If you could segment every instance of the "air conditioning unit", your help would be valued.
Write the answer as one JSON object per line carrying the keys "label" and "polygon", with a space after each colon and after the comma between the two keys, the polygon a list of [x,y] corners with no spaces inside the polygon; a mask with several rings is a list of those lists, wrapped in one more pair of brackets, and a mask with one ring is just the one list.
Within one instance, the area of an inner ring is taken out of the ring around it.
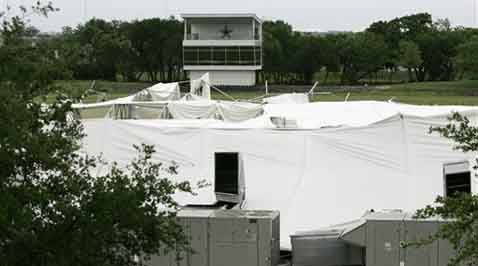
{"label": "air conditioning unit", "polygon": [[193,251],[186,254],[179,254],[181,258],[178,262],[178,256],[174,252],[163,256],[156,256],[147,261],[143,261],[145,265],[152,266],[266,266],[275,266],[279,263],[280,255],[280,221],[279,212],[275,211],[218,210],[197,210],[193,209],[180,211],[177,216],[190,240],[190,247]]}
{"label": "air conditioning unit", "polygon": [[242,203],[245,199],[245,183],[243,166],[243,162],[240,154],[236,152],[217,152],[214,156],[215,178],[214,189],[217,201],[232,203]]}
{"label": "air conditioning unit", "polygon": [[473,192],[473,183],[471,167],[469,162],[463,161],[464,162],[448,163],[443,165],[444,194],[446,196],[451,196],[456,193],[467,193],[469,194]]}

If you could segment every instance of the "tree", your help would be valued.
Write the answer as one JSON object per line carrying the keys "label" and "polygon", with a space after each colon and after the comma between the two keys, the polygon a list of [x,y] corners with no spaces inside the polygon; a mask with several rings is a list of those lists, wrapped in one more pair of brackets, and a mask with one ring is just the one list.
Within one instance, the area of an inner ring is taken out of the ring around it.
{"label": "tree", "polygon": [[409,77],[409,82],[413,82],[412,70],[416,69],[422,64],[421,53],[418,46],[413,42],[409,41],[401,41],[399,45],[400,55],[400,65],[406,68],[407,68]]}
{"label": "tree", "polygon": [[389,70],[390,74],[390,81],[392,78],[392,76],[397,69],[397,65],[399,64],[399,43],[402,41],[403,37],[400,20],[401,19],[397,18],[390,21],[379,21],[372,24],[366,31],[374,33],[380,35],[384,40],[387,46],[385,68]]}
{"label": "tree", "polygon": [[91,79],[116,80],[117,68],[118,63],[121,58],[121,44],[122,36],[118,35],[118,22],[109,22],[99,19],[93,19],[82,25],[80,25],[75,29],[73,37],[78,45],[79,43],[79,47],[72,46],[76,49],[79,48],[80,59],[75,66],[76,79]]}
{"label": "tree", "polygon": [[440,80],[442,81],[453,80],[456,73],[453,59],[457,53],[456,48],[461,41],[460,36],[457,32],[449,31],[442,32],[435,29],[427,33],[422,34],[418,39],[417,43],[422,53],[422,57],[423,63],[417,72],[417,79],[422,82],[426,79],[433,81]]}
{"label": "tree", "polygon": [[431,15],[427,13],[420,13],[412,15],[405,16],[398,19],[398,23],[400,24],[400,28],[404,39],[409,40],[416,41],[419,37],[426,33],[431,31],[433,26],[433,21]]}
{"label": "tree", "polygon": [[[15,17],[3,24],[0,33],[4,39],[4,45],[0,47],[0,96],[2,100],[0,107],[0,159],[0,261],[3,266],[37,265],[41,266],[94,265],[118,266],[123,265],[138,265],[135,256],[148,256],[174,249],[179,252],[188,249],[188,240],[176,219],[177,204],[172,195],[178,191],[192,192],[189,182],[175,183],[171,177],[177,172],[177,167],[158,164],[151,159],[155,148],[146,145],[138,146],[138,157],[125,168],[112,163],[111,169],[100,175],[93,175],[91,170],[104,163],[101,159],[82,155],[80,151],[81,140],[84,135],[81,123],[70,116],[73,101],[60,94],[55,101],[48,105],[44,103],[45,96],[59,88],[54,86],[50,77],[57,71],[57,58],[44,46],[31,46],[24,38],[26,25],[22,17]],[[54,10],[50,3],[44,6],[39,3],[33,8],[34,13],[46,14]]]}
{"label": "tree", "polygon": [[[168,20],[154,18],[152,19],[147,19],[130,23],[124,23],[122,26],[122,31],[126,39],[130,44],[134,57],[133,61],[141,71],[147,74],[150,81],[155,82],[159,80],[166,80],[172,78],[172,72],[180,73],[182,53],[181,47],[183,24],[172,18]],[[170,73],[168,78],[164,77],[166,72]]]}
{"label": "tree", "polygon": [[264,23],[263,40],[264,38],[263,47],[263,69],[262,74],[263,76],[263,80],[267,80],[270,82],[274,80],[270,80],[278,73],[281,72],[282,68],[281,64],[283,63],[283,58],[284,54],[281,42],[280,42],[272,32],[268,30],[270,28],[267,26],[270,22],[265,21]]}
{"label": "tree", "polygon": [[352,83],[356,83],[361,79],[365,77],[370,77],[381,69],[383,69],[386,62],[386,45],[381,36],[370,32],[362,32],[364,33],[348,34],[340,45],[339,52],[341,63],[343,68],[342,73],[342,81],[346,81]]}
{"label": "tree", "polygon": [[[265,42],[264,49],[264,72],[274,76],[274,81],[280,83],[287,83],[286,77],[290,72],[290,59],[294,51],[294,39],[292,26],[283,21],[278,21],[266,21],[263,25],[264,38]],[[268,44],[267,41],[273,41]]]}
{"label": "tree", "polygon": [[311,84],[315,73],[320,70],[321,66],[320,49],[320,40],[318,37],[310,36],[296,36],[294,40],[300,44],[300,49],[297,49],[290,60],[291,71],[299,75],[301,80],[305,83]]}
{"label": "tree", "polygon": [[[434,205],[430,205],[418,211],[416,217],[421,218],[439,217],[449,220],[445,224],[441,226],[436,234],[431,237],[431,240],[438,239],[445,239],[450,241],[456,252],[455,257],[451,260],[450,265],[454,266],[463,265],[478,265],[478,195],[456,194],[437,198]],[[465,152],[474,152],[478,151],[478,127],[472,126],[469,120],[458,113],[454,113],[450,120],[452,122],[444,127],[439,127],[431,128],[431,132],[436,132],[456,143],[455,149]]]}
{"label": "tree", "polygon": [[457,48],[458,52],[457,56],[455,57],[455,61],[457,66],[461,72],[470,74],[471,77],[475,79],[478,78],[478,36],[474,36],[470,40],[464,43]]}

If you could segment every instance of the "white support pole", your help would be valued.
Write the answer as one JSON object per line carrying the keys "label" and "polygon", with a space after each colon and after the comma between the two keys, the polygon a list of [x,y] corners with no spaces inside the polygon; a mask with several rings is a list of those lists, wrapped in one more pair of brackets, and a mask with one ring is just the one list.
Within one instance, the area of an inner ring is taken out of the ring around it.
{"label": "white support pole", "polygon": [[236,99],[223,91],[207,82],[203,80],[203,83],[204,81],[207,85],[211,86],[209,87],[215,90],[224,96],[232,100],[233,101],[237,101]]}
{"label": "white support pole", "polygon": [[214,86],[210,85],[210,87],[217,91],[221,94],[230,99],[233,101],[238,101],[235,98],[224,92],[218,88]]}
{"label": "white support pole", "polygon": [[265,84],[265,95],[268,95],[268,82],[266,79]]}
{"label": "white support pole", "polygon": [[349,91],[346,96],[344,101],[347,102],[351,94]]}
{"label": "white support pole", "polygon": [[266,97],[268,95],[260,95],[262,96],[255,97],[251,99],[246,100],[246,102],[256,102]]}
{"label": "white support pole", "polygon": [[316,81],[311,89],[308,93],[309,95],[312,94],[313,96],[315,88],[320,84],[318,83],[320,82]]}
{"label": "white support pole", "polygon": [[188,40],[187,31],[187,23],[188,23],[187,19],[184,19],[183,24],[184,22],[184,34],[183,38],[184,40]]}

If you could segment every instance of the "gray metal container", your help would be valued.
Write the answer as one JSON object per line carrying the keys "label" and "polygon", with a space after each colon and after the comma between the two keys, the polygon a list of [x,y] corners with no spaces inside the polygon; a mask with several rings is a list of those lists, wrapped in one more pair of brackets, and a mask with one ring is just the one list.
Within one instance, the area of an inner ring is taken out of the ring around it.
{"label": "gray metal container", "polygon": [[314,232],[309,232],[292,236],[291,237],[293,256],[293,266],[327,266],[350,265],[360,265],[362,262],[362,249],[359,247],[353,246],[340,239],[339,240],[340,232],[332,231],[318,231]]}
{"label": "gray metal container", "polygon": [[445,240],[437,240],[430,244],[421,246],[409,245],[404,245],[408,243],[416,243],[427,239],[437,231],[439,227],[445,221],[436,219],[420,220],[413,219],[412,215],[400,212],[393,213],[371,213],[364,217],[362,224],[354,228],[348,229],[342,233],[341,239],[349,243],[365,247],[366,253],[366,265],[369,266],[438,266],[447,266],[450,259],[454,252],[453,248],[449,242]]}
{"label": "gray metal container", "polygon": [[181,254],[182,260],[178,262],[175,254],[169,254],[162,256],[153,257],[150,261],[144,262],[150,266],[182,266],[275,266],[279,263],[280,257],[280,220],[279,213],[274,211],[216,210],[188,210],[180,212],[178,216],[180,222],[184,227],[186,233],[190,238],[191,247],[194,253]]}

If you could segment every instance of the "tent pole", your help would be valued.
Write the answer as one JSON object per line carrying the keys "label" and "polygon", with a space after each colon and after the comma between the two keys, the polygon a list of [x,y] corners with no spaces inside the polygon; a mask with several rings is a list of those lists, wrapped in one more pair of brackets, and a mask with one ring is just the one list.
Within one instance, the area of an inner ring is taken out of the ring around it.
{"label": "tent pole", "polygon": [[315,88],[320,84],[318,83],[320,82],[316,81],[311,89],[307,94],[310,94],[308,95],[312,94],[313,96]]}
{"label": "tent pole", "polygon": [[250,99],[246,100],[249,102],[254,102],[267,96],[268,95],[263,95]]}
{"label": "tent pole", "polygon": [[214,86],[210,85],[210,87],[217,91],[221,94],[225,96],[234,101],[238,101],[235,98],[226,93]]}
{"label": "tent pole", "polygon": [[351,93],[349,91],[346,96],[344,101],[347,102],[349,98]]}
{"label": "tent pole", "polygon": [[204,82],[212,88],[224,96],[234,101],[238,101],[235,98],[224,92],[218,88],[203,80],[203,82]]}

